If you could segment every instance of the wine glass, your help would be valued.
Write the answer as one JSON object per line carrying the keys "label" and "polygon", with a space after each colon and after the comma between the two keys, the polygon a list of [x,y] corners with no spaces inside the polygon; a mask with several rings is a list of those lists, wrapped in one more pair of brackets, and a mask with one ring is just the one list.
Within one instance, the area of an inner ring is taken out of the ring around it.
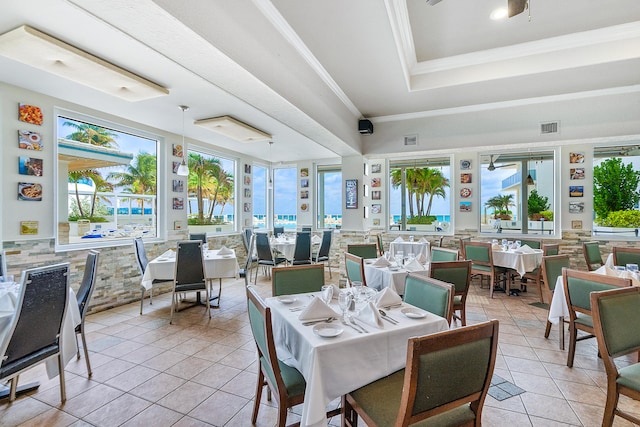
{"label": "wine glass", "polygon": [[322,285],[321,290],[322,300],[328,305],[330,304],[333,294],[333,286],[331,285]]}
{"label": "wine glass", "polygon": [[403,251],[396,251],[395,253],[395,257],[394,257],[398,267],[401,267],[403,259],[404,259],[404,255]]}
{"label": "wine glass", "polygon": [[638,264],[626,264],[626,267],[627,271],[634,272],[638,272],[639,269]]}
{"label": "wine glass", "polygon": [[353,298],[353,297],[350,292],[345,291],[341,291],[338,296],[338,301],[339,307],[342,313],[342,318],[344,318]]}
{"label": "wine glass", "polygon": [[521,242],[520,240],[516,240],[515,243],[516,249],[521,247]]}

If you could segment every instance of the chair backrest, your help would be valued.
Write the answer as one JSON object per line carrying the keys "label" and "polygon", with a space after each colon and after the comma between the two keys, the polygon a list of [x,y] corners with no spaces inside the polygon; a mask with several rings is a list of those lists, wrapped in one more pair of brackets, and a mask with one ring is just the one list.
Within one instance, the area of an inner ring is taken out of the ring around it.
{"label": "chair backrest", "polygon": [[206,233],[190,233],[189,236],[189,240],[198,240],[205,244],[207,243],[207,238]]}
{"label": "chair backrest", "polygon": [[563,271],[563,283],[567,305],[569,309],[570,318],[573,322],[576,317],[576,313],[581,313],[591,315],[590,294],[592,292],[612,289],[620,287],[628,287],[632,285],[631,279],[627,279],[614,276],[609,276],[564,268]]}
{"label": "chair backrest", "polygon": [[519,239],[521,243],[521,246],[528,245],[530,248],[535,249],[540,249],[542,248],[542,244],[540,240],[520,239]]}
{"label": "chair backrest", "polygon": [[432,247],[431,254],[431,262],[454,261],[458,260],[458,251],[450,249],[438,247]]}
{"label": "chair backrest", "polygon": [[311,263],[311,232],[296,232],[296,238],[293,259],[293,264],[302,263]]}
{"label": "chair backrest", "polygon": [[329,257],[331,246],[333,230],[323,230],[322,240],[318,251],[317,258],[324,257]]}
{"label": "chair backrest", "polygon": [[304,232],[309,232],[309,234],[312,230],[312,228],[308,226],[303,226],[302,228],[301,226],[301,231]]}
{"label": "chair backrest", "polygon": [[273,261],[273,255],[271,249],[269,240],[269,236],[265,233],[256,233],[256,239],[255,241],[258,260],[264,260]]}
{"label": "chair backrest", "polygon": [[253,259],[253,248],[255,244],[255,240],[256,234],[251,234],[248,245],[247,256],[245,263],[244,272],[245,286],[248,286],[249,282],[249,278],[251,266]]}
{"label": "chair backrest", "polygon": [[377,242],[379,256],[381,256],[383,255],[385,251],[384,250],[382,236],[381,234],[376,234],[376,238]]}
{"label": "chair backrest", "polygon": [[364,262],[363,258],[353,254],[347,252],[345,255],[345,265],[347,277],[350,285],[355,281],[359,281],[366,286],[366,283],[364,271]]}
{"label": "chair backrest", "polygon": [[197,285],[205,282],[204,266],[203,262],[202,241],[198,240],[177,241],[175,268],[175,287],[190,285]]}
{"label": "chair backrest", "polygon": [[274,227],[273,233],[276,237],[281,234],[284,234],[284,227],[276,226],[278,227]]}
{"label": "chair backrest", "polygon": [[469,403],[477,421],[481,419],[483,406],[491,381],[496,360],[499,325],[497,319],[491,321],[415,338],[410,338],[408,344],[407,359],[399,413],[395,425],[407,426]]}
{"label": "chair backrest", "polygon": [[76,296],[81,317],[83,320],[86,314],[86,309],[91,298],[95,286],[97,274],[97,269],[99,257],[99,252],[95,250],[90,250],[87,256],[82,280]]}
{"label": "chair backrest", "polygon": [[134,249],[136,260],[139,270],[140,274],[143,275],[146,270],[148,264],[148,260],[142,237],[134,238],[133,244],[134,242]]}
{"label": "chair backrest", "polygon": [[409,273],[405,279],[405,284],[404,301],[424,310],[445,318],[449,324],[451,322],[455,289],[454,285],[419,274]]}
{"label": "chair backrest", "polygon": [[615,247],[615,245],[612,249],[613,253],[613,259],[614,265],[619,266],[625,266],[628,264],[633,264],[640,265],[640,248],[624,247]]}
{"label": "chair backrest", "polygon": [[243,243],[244,247],[247,252],[247,254],[251,254],[250,247],[250,240],[254,233],[252,228],[244,228],[242,233]]}
{"label": "chair backrest", "polygon": [[554,293],[558,277],[562,276],[562,268],[570,268],[570,260],[569,255],[551,255],[547,256],[543,256],[541,265],[542,271],[542,276],[544,284],[550,292]]}
{"label": "chair backrest", "polygon": [[271,383],[275,381],[272,386],[277,389],[279,394],[286,395],[286,387],[283,380],[276,352],[275,344],[272,327],[271,313],[270,309],[252,286],[247,286],[246,289],[248,305],[248,314],[251,328],[258,352],[258,356],[267,372],[274,375],[266,375],[266,380]]}
{"label": "chair backrest", "polygon": [[434,262],[430,263],[430,277],[455,285],[455,295],[467,295],[471,280],[471,261],[465,260],[460,261]]}
{"label": "chair backrest", "polygon": [[468,259],[466,258],[465,249],[465,243],[471,241],[471,237],[467,237],[465,238],[459,238],[458,240],[459,244],[459,248],[460,258],[463,259]]}
{"label": "chair backrest", "polygon": [[2,353],[3,357],[0,369],[0,378],[10,375],[30,365],[29,359],[37,362],[43,359],[42,354],[55,354],[59,349],[61,329],[68,304],[70,263],[62,263],[53,265],[24,270],[21,279],[21,288],[16,305],[17,309],[7,336],[11,337],[6,344],[6,350]]}
{"label": "chair backrest", "polygon": [[373,243],[374,244],[347,244],[347,253],[353,254],[366,259],[377,258],[377,254],[378,252],[377,248],[377,244]]}
{"label": "chair backrest", "polygon": [[546,256],[559,255],[559,244],[543,244],[542,247],[543,252],[543,256]]}
{"label": "chair backrest", "polygon": [[493,266],[493,261],[492,244],[487,242],[463,242],[464,251],[467,260],[471,260],[475,266],[476,265]]}
{"label": "chair backrest", "polygon": [[0,276],[4,276],[8,274],[6,260],[6,253],[4,250],[0,252]]}
{"label": "chair backrest", "polygon": [[312,264],[310,265],[305,265],[282,267],[276,267],[272,269],[272,295],[275,296],[320,291],[324,283],[324,264]]}
{"label": "chair backrest", "polygon": [[599,243],[596,241],[591,242],[583,242],[582,246],[583,248],[583,254],[589,271],[592,271],[603,265],[603,262],[599,247]]}

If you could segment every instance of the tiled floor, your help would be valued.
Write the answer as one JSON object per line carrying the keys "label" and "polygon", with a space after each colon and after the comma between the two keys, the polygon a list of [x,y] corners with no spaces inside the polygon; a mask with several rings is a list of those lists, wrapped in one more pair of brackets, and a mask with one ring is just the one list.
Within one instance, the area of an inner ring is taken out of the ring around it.
{"label": "tiled floor", "polygon": [[[152,307],[145,301],[145,315],[139,316],[139,304],[135,303],[87,317],[88,343],[94,373],[91,379],[87,379],[84,359],[74,360],[66,367],[67,402],[61,406],[57,378],[48,381],[42,365],[21,376],[21,383],[36,379],[42,381],[39,390],[12,403],[0,403],[0,426],[172,426],[249,426],[256,378],[256,353],[246,314],[246,300],[243,280],[225,280],[221,308],[212,310],[212,319],[206,317],[204,308],[196,307],[177,313],[173,326],[168,323],[170,295],[157,296]],[[492,318],[500,319],[500,344],[495,374],[525,390],[522,394],[500,401],[487,396],[483,414],[483,426],[525,426],[600,425],[605,398],[606,376],[593,339],[578,343],[574,369],[566,368],[566,352],[558,349],[557,326],[548,340],[543,337],[547,310],[529,305],[537,300],[537,288],[529,285],[529,292],[513,298],[499,293],[490,301],[487,289],[480,289],[474,282],[468,302],[468,317],[470,323]],[[271,426],[275,424],[276,411],[263,394],[263,401],[258,426]],[[258,286],[264,297],[270,294],[270,283],[260,275]],[[623,399],[625,405],[640,414],[640,405]],[[632,425],[617,417],[615,426]],[[339,425],[338,418],[331,420],[331,425]],[[296,419],[295,407],[289,421]]]}

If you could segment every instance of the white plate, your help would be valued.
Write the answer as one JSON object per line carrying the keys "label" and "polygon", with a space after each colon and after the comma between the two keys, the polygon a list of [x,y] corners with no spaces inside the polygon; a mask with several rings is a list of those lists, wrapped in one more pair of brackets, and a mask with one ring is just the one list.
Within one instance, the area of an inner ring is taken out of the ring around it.
{"label": "white plate", "polygon": [[413,308],[405,308],[400,311],[404,314],[404,315],[410,318],[422,318],[426,317],[426,313],[420,310]]}
{"label": "white plate", "polygon": [[388,267],[389,271],[398,271],[399,269],[399,267],[395,266],[391,267]]}
{"label": "white plate", "polygon": [[334,337],[338,336],[343,333],[343,329],[338,326],[329,324],[321,323],[314,326],[313,330],[315,334],[321,337],[325,337],[327,338]]}
{"label": "white plate", "polygon": [[296,299],[298,298],[291,296],[281,296],[277,298],[278,301],[283,304],[290,304],[298,300]]}

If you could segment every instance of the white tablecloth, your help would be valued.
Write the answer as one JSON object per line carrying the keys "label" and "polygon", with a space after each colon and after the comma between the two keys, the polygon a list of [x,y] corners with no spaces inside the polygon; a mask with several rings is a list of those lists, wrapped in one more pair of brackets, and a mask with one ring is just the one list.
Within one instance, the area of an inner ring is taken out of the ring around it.
{"label": "white tablecloth", "polygon": [[[364,270],[366,281],[368,286],[379,291],[387,287],[391,288],[400,295],[404,295],[405,279],[409,271],[403,268],[398,269],[386,267],[375,267],[366,261],[365,262]],[[428,272],[429,268],[429,263],[426,263],[424,272]]]}
{"label": "white tablecloth", "polygon": [[497,250],[493,250],[493,258],[494,266],[503,267],[515,270],[522,277],[525,273],[533,271],[536,268],[541,265],[543,253],[543,251],[538,249],[533,249],[535,253],[519,253],[512,250],[507,251]]}
{"label": "white tablecloth", "polygon": [[[410,337],[424,335],[446,330],[449,326],[444,318],[428,313],[424,319],[409,319],[402,314],[398,308],[388,310],[388,314],[400,322],[397,326],[385,321],[383,330],[368,326],[369,334],[358,334],[352,329],[343,325],[344,331],[340,336],[333,338],[322,338],[315,335],[312,326],[303,326],[298,319],[300,312],[290,312],[290,307],[307,303],[307,297],[302,293],[294,305],[285,305],[278,302],[276,298],[269,298],[265,301],[272,308],[274,336],[277,348],[278,357],[301,372],[307,382],[300,426],[326,426],[326,407],[329,402],[342,395],[403,368],[406,362],[407,341]],[[334,300],[333,307],[338,313],[339,309]]]}
{"label": "white tablecloth", "polygon": [[409,253],[413,253],[420,263],[424,264],[430,260],[430,246],[429,242],[406,242],[408,241],[400,242],[394,242],[396,241],[390,243],[391,259],[395,258],[396,251],[402,251],[405,258],[407,258]]}
{"label": "white tablecloth", "polygon": [[287,241],[273,239],[270,243],[272,251],[275,253],[280,252],[278,253],[283,254],[278,256],[284,256],[287,260],[292,261],[293,259],[295,248],[295,240],[285,240]]}
{"label": "white tablecloth", "polygon": [[[70,287],[69,289],[69,299],[65,317],[63,323],[60,341],[64,365],[68,364],[77,354],[77,346],[75,338],[75,327],[80,324],[81,318],[75,293]],[[4,289],[0,291],[0,344],[2,344],[7,337],[10,325],[16,310],[17,294],[12,290]],[[57,358],[52,358],[45,362],[47,373],[50,379],[58,376],[58,365]]]}
{"label": "white tablecloth", "polygon": [[[205,275],[207,279],[237,278],[239,268],[235,254],[227,255],[219,255],[217,250],[210,250],[204,252]],[[152,288],[153,280],[173,280],[175,272],[175,256],[171,258],[167,258],[161,256],[149,262],[142,279],[142,286],[148,290]]]}

